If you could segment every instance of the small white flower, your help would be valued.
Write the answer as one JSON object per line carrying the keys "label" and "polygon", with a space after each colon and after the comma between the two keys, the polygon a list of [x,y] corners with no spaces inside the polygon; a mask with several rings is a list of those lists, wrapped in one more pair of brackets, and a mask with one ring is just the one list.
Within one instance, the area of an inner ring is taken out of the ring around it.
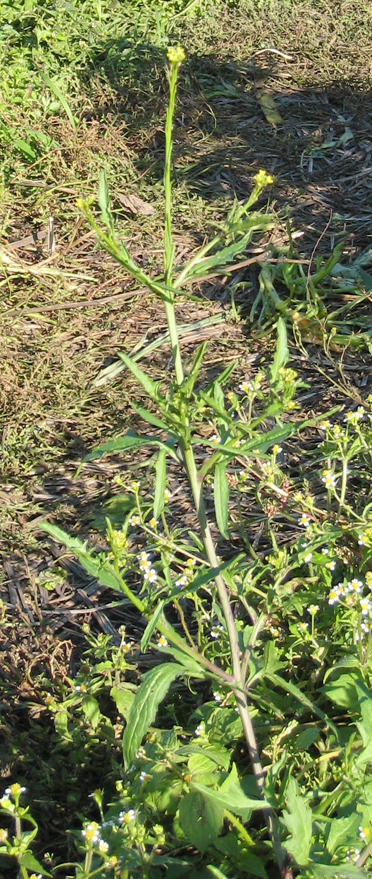
{"label": "small white flower", "polygon": [[167,647],[168,646],[168,642],[166,638],[162,635],[159,638],[157,643],[158,647],[163,648]]}
{"label": "small white flower", "polygon": [[142,784],[143,782],[151,780],[152,776],[151,774],[146,773],[146,771],[144,770],[142,770],[139,776],[139,780]]}
{"label": "small white flower", "polygon": [[332,471],[328,470],[323,470],[322,477],[322,481],[325,485],[325,486],[328,490],[336,485],[336,479]]}
{"label": "small white flower", "polygon": [[311,553],[310,551],[304,558],[304,562],[307,564],[311,562],[313,555],[312,551]]}
{"label": "small white flower", "polygon": [[194,735],[197,737],[199,737],[205,734],[205,726],[204,722],[202,722],[195,728]]}
{"label": "small white flower", "polygon": [[221,625],[214,625],[211,630],[211,637],[215,639],[218,639],[220,635],[224,630],[223,626]]}
{"label": "small white flower", "polygon": [[336,563],[333,559],[325,564],[325,567],[327,570],[334,571],[336,566]]}
{"label": "small white flower", "polygon": [[361,594],[363,587],[363,582],[357,578],[353,578],[352,580],[347,583],[347,590],[351,593]]}
{"label": "small white flower", "polygon": [[247,395],[253,390],[253,386],[251,382],[249,381],[243,381],[239,386],[239,390],[243,392],[246,396]]}
{"label": "small white flower", "polygon": [[135,514],[130,517],[129,522],[131,526],[135,526],[140,524],[140,519],[139,515]]}
{"label": "small white flower", "polygon": [[314,604],[311,604],[307,609],[311,616],[315,616],[318,610],[319,610],[319,606]]}
{"label": "small white flower", "polygon": [[99,843],[100,839],[100,826],[95,822],[91,822],[86,826],[82,832],[82,835],[89,844],[95,845]]}
{"label": "small white flower", "polygon": [[128,824],[135,820],[135,812],[133,809],[129,809],[131,810],[119,812],[118,821],[119,826],[122,826],[124,824]]}
{"label": "small white flower", "polygon": [[363,616],[368,616],[371,609],[371,603],[369,599],[367,598],[361,598],[360,601],[360,609]]}
{"label": "small white flower", "polygon": [[222,692],[218,691],[213,691],[213,695],[214,699],[217,703],[221,703],[222,702],[224,697]]}
{"label": "small white flower", "polygon": [[298,524],[306,528],[311,524],[311,521],[308,515],[304,513],[303,513],[299,519],[298,520]]}
{"label": "small white flower", "polygon": [[109,848],[109,847],[108,843],[101,839],[100,840],[98,846],[99,851],[101,854],[105,854],[108,852]]}
{"label": "small white flower", "polygon": [[333,605],[337,603],[339,600],[339,593],[337,588],[335,588],[330,590],[328,597],[328,601],[329,605]]}

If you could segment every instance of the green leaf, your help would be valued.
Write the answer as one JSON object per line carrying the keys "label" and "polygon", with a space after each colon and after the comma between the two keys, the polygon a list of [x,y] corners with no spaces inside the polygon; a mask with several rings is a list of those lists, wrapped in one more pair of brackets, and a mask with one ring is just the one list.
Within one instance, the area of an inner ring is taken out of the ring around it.
{"label": "green leaf", "polygon": [[260,798],[247,797],[239,783],[231,782],[227,789],[214,790],[198,783],[193,784],[193,789],[203,794],[206,798],[211,799],[216,806],[220,806],[245,819],[249,817],[252,810],[259,810],[269,805],[266,801]]}
{"label": "green leaf", "polygon": [[216,879],[228,879],[228,877],[220,870],[214,866],[212,865],[208,865],[206,869],[210,872],[212,876],[216,877]]}
{"label": "green leaf", "polygon": [[217,524],[221,535],[226,539],[228,539],[228,522],[229,500],[229,489],[226,471],[228,461],[224,460],[216,464],[214,472],[214,501]]}
{"label": "green leaf", "polygon": [[279,370],[286,365],[289,359],[289,353],[288,349],[286,325],[282,317],[279,317],[277,324],[277,331],[278,335],[277,340],[276,350],[272,366],[270,370],[270,378],[272,383],[277,383],[279,376]]}
{"label": "green leaf", "polygon": [[109,562],[103,561],[99,558],[95,558],[93,554],[86,549],[86,543],[82,543],[79,539],[72,537],[57,526],[53,525],[48,522],[43,522],[39,524],[41,530],[46,532],[58,542],[66,546],[68,550],[72,551],[86,572],[90,575],[96,578],[99,584],[118,592],[123,593],[123,585],[119,575],[115,571]]}
{"label": "green leaf", "polygon": [[287,808],[283,810],[281,820],[284,825],[290,834],[290,838],[283,843],[284,847],[293,857],[299,866],[306,866],[309,861],[309,857],[312,839],[312,814],[311,809],[305,798],[301,795],[298,784],[292,776],[289,780],[286,792],[286,804]]}
{"label": "green leaf", "polygon": [[334,680],[324,685],[321,690],[330,700],[332,703],[338,707],[346,709],[352,713],[359,710],[359,701],[356,686],[357,682],[361,680],[360,672],[356,669],[355,671],[346,672],[341,674]]}
{"label": "green leaf", "polygon": [[145,421],[158,428],[163,430],[168,431],[169,428],[167,424],[156,416],[151,412],[142,407],[137,407],[132,401],[132,407],[135,412]]}
{"label": "green leaf", "polygon": [[76,124],[75,120],[68,103],[61,90],[56,83],[45,74],[41,74],[44,81],[53,92],[58,99],[61,105],[65,111],[74,132],[76,131]]}
{"label": "green leaf", "polygon": [[82,710],[94,729],[98,726],[101,715],[98,702],[91,694],[88,694],[83,697],[82,704]]}
{"label": "green leaf", "polygon": [[334,854],[339,846],[352,845],[357,835],[358,827],[360,823],[360,814],[355,814],[355,813],[346,817],[337,819],[333,817],[329,830],[326,843],[327,849],[331,856]]}
{"label": "green leaf", "polygon": [[111,209],[110,197],[107,182],[106,174],[104,170],[102,170],[100,177],[99,185],[98,202],[101,209],[101,217],[103,222],[112,235],[114,231],[114,227]]}
{"label": "green leaf", "polygon": [[68,729],[68,714],[66,709],[62,708],[55,714],[53,718],[55,729],[58,734],[62,739],[66,739],[72,742],[72,737]]}
{"label": "green leaf", "polygon": [[114,701],[118,712],[127,722],[129,713],[134,700],[135,696],[134,692],[127,687],[129,686],[115,686],[110,689],[110,694]]}
{"label": "green leaf", "polygon": [[184,668],[176,663],[170,663],[158,666],[146,673],[137,692],[129,713],[128,723],[123,736],[123,755],[125,768],[128,769],[132,763],[143,738],[156,716],[158,706],[167,693],[170,686],[175,678],[184,674]]}
{"label": "green leaf", "polygon": [[322,711],[315,703],[311,702],[303,692],[295,685],[291,682],[283,679],[275,673],[268,673],[264,676],[273,683],[283,689],[288,693],[296,698],[305,707],[314,713],[324,721],[325,721],[332,730],[338,739],[337,729],[334,724],[325,712]]}
{"label": "green leaf", "polygon": [[155,491],[153,513],[155,520],[158,520],[164,508],[164,494],[166,486],[166,452],[164,448],[160,448],[155,469]]}
{"label": "green leaf", "polygon": [[120,452],[152,445],[157,447],[166,449],[169,454],[176,460],[178,460],[174,447],[178,440],[171,438],[164,443],[156,437],[139,436],[131,432],[122,436],[118,437],[103,444],[84,457],[83,461],[86,462],[103,456],[104,454]]}
{"label": "green leaf", "polygon": [[119,352],[119,356],[131,373],[136,378],[150,398],[158,404],[161,400],[165,402],[161,396],[158,387],[158,383],[154,382],[147,373],[144,372],[129,356],[122,352]]}
{"label": "green leaf", "polygon": [[19,864],[27,870],[31,870],[35,873],[38,873],[44,876],[50,877],[52,875],[43,868],[39,861],[33,856],[31,852],[27,851],[18,858]]}
{"label": "green leaf", "polygon": [[228,770],[231,758],[230,753],[227,749],[222,746],[220,747],[213,745],[206,744],[204,743],[199,745],[191,743],[178,749],[177,751],[177,755],[185,755],[200,754],[201,750],[208,758],[214,762],[216,766],[221,766],[226,771]]}
{"label": "green leaf", "polygon": [[345,864],[323,865],[311,863],[311,874],[317,879],[326,879],[326,877],[335,877],[335,879],[361,879],[366,876],[365,871],[352,864]]}
{"label": "green leaf", "polygon": [[208,847],[218,836],[222,829],[224,817],[224,810],[223,806],[213,803],[207,799],[198,791],[193,791],[185,795],[181,801],[179,809],[179,823],[189,842],[197,847],[200,852],[204,853]]}
{"label": "green leaf", "polygon": [[150,641],[152,635],[157,626],[159,620],[163,614],[163,610],[165,603],[165,599],[158,602],[157,606],[148,623],[146,627],[140,643],[141,652],[145,653],[148,645]]}
{"label": "green leaf", "polygon": [[25,141],[19,138],[14,142],[14,147],[20,152],[28,159],[32,160],[32,161],[36,159],[37,155],[36,151]]}
{"label": "green leaf", "polygon": [[183,392],[187,398],[192,392],[196,380],[199,374],[201,365],[208,342],[206,341],[201,344],[196,354],[190,371],[187,377],[184,381],[182,387]]}

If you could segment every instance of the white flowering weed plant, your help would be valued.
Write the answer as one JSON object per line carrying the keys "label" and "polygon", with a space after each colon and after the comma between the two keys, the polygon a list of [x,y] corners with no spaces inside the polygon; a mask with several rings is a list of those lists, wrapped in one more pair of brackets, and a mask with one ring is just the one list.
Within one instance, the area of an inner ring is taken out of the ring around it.
{"label": "white flowering weed plant", "polygon": [[[179,46],[168,50],[170,97],[166,121],[164,185],[165,197],[164,278],[154,280],[139,267],[116,237],[105,177],[100,184],[101,229],[88,203],[80,203],[101,243],[136,280],[163,300],[175,371],[165,390],[124,353],[121,358],[153,405],[135,410],[152,429],[146,437],[132,431],[97,448],[86,459],[145,449],[155,452],[155,479],[144,482],[117,476],[116,487],[124,490],[120,528],[107,519],[107,552],[96,552],[48,522],[43,530],[71,550],[88,573],[120,596],[120,602],[137,613],[143,632],[139,645],[126,627],[118,647],[95,643],[95,659],[84,665],[68,696],[49,706],[65,743],[80,711],[96,736],[104,718],[101,696],[106,690],[121,719],[123,768],[117,773],[115,798],[105,802],[104,785],[92,795],[97,807],[97,821],[86,821],[77,836],[83,859],[65,875],[158,879],[163,876],[216,877],[356,877],[362,875],[372,848],[372,697],[370,690],[372,601],[370,563],[372,544],[369,495],[372,437],[370,401],[338,422],[332,413],[324,423],[292,419],[300,380],[290,366],[285,321],[278,318],[276,351],[271,366],[231,387],[232,365],[207,384],[201,374],[206,344],[202,344],[186,369],[179,342],[175,306],[185,284],[210,272],[221,273],[242,254],[254,235],[272,227],[271,213],[251,210],[270,178],[263,170],[256,175],[252,195],[244,206],[236,203],[216,235],[184,267],[175,267],[172,225],[172,128],[178,76],[185,55]],[[320,472],[309,471],[316,493],[304,479],[290,475],[286,466],[287,444],[304,429],[313,430],[319,441]],[[174,473],[193,510],[186,527],[177,508],[179,491],[172,493]],[[135,672],[138,652],[153,662],[139,684]],[[265,536],[265,552],[258,551],[257,531]],[[358,481],[358,505],[352,487]],[[28,867],[20,862],[25,879]]]}

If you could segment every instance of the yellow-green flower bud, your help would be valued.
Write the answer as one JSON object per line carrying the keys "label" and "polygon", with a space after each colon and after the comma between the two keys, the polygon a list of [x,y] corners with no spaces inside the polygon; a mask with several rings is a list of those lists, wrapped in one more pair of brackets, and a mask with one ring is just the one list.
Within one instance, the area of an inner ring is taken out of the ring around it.
{"label": "yellow-green flower bud", "polygon": [[260,169],[254,178],[254,182],[256,186],[261,188],[267,185],[270,185],[274,183],[274,178],[264,170]]}
{"label": "yellow-green flower bud", "polygon": [[169,47],[167,51],[167,57],[170,63],[176,65],[180,65],[185,59],[185,53],[184,49],[180,46],[176,46],[174,47]]}

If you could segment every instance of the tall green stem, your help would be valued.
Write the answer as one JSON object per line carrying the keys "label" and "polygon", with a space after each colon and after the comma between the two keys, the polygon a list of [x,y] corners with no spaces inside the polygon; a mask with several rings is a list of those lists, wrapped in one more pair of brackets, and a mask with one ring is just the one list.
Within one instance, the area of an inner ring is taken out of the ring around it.
{"label": "tall green stem", "polygon": [[[249,710],[242,672],[238,639],[231,603],[223,577],[219,573],[215,578],[218,596],[226,624],[230,645],[235,697],[259,794],[264,800],[264,775],[252,721]],[[168,58],[171,63],[169,77],[170,97],[166,119],[165,136],[165,167],[164,172],[165,206],[165,283],[169,288],[172,284],[173,274],[174,246],[172,236],[172,184],[171,180],[172,130],[178,72],[179,67],[184,57],[183,49],[169,49]],[[207,558],[211,568],[218,568],[219,562],[207,517],[202,489],[202,482],[198,473],[192,447],[182,437],[180,450],[192,493]],[[174,296],[164,303],[171,340],[177,383],[181,384],[183,380],[183,371],[174,306]],[[283,862],[283,855],[272,808],[263,808],[276,860],[281,870]],[[189,427],[186,415],[184,436],[187,436]]]}

